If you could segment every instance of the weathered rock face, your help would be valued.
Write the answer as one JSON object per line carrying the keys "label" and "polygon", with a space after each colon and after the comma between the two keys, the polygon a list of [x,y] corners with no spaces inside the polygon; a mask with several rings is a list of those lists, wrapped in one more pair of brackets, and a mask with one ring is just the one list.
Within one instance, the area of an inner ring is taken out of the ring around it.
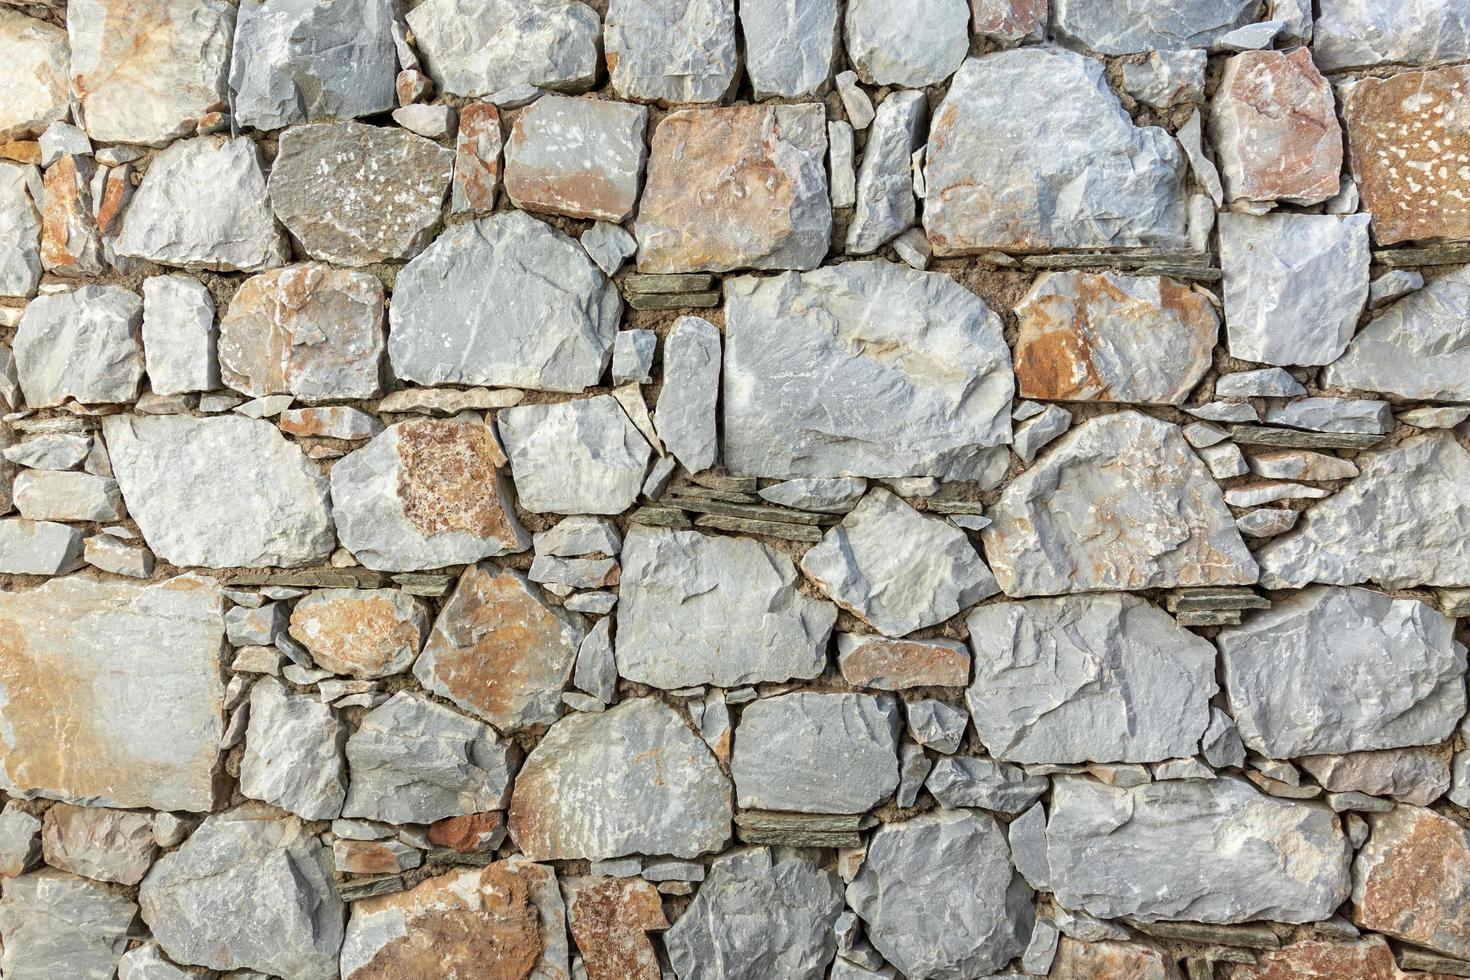
{"label": "weathered rock face", "polygon": [[1257,566],[1243,543],[1216,484],[1193,453],[1177,427],[1134,412],[1121,412],[1090,420],[1061,438],[1039,464],[1007,485],[991,514],[994,523],[982,532],[988,558],[1002,590],[1011,597],[1112,589],[1249,584],[1257,578]]}
{"label": "weathered rock face", "polygon": [[772,278],[740,278],[727,281],[726,346],[723,399],[725,464],[734,472],[766,477],[919,476],[974,480],[986,471],[994,448],[1010,441],[1010,405],[1014,386],[999,317],[976,296],[944,275],[918,272],[888,261],[865,261]]}
{"label": "weathered rock face", "polygon": [[838,9],[837,0],[800,0],[792,4],[784,0],[748,0],[739,5],[739,23],[744,42],[745,68],[757,100],[772,97],[796,98],[818,94],[827,87],[835,58]]}
{"label": "weathered rock face", "polygon": [[509,812],[510,835],[521,851],[534,860],[586,858],[596,860],[632,854],[667,854],[687,858],[722,849],[729,837],[732,801],[730,784],[704,742],[694,734],[671,708],[652,698],[633,698],[597,714],[572,714],[557,722],[528,757],[519,775]]}
{"label": "weathered rock face", "polygon": [[0,142],[37,137],[53,122],[65,119],[68,113],[69,73],[70,57],[66,32],[52,23],[26,16],[16,10],[0,10],[0,85],[7,93],[4,106],[0,106]]}
{"label": "weathered rock face", "polygon": [[498,413],[498,429],[511,465],[520,505],[533,513],[594,514],[616,514],[633,504],[642,486],[653,450],[613,396],[599,395],[584,400],[516,407]]}
{"label": "weathered rock face", "polygon": [[289,634],[306,647],[317,665],[338,674],[367,679],[389,676],[408,670],[417,656],[429,630],[428,613],[420,601],[397,590],[322,589],[303,597],[292,609]]}
{"label": "weathered rock face", "polygon": [[[28,185],[33,183],[34,168],[0,161],[0,296],[25,298],[34,294],[43,272],[39,249],[41,225],[37,202],[33,201]],[[8,12],[0,11],[0,17],[11,16]],[[5,22],[0,21],[1,31]]]}
{"label": "weathered rock face", "polygon": [[213,580],[183,576],[150,586],[77,578],[59,579],[32,590],[0,595],[0,685],[4,690],[0,747],[0,781],[13,796],[58,799],[79,804],[203,811],[215,804],[219,741],[224,729],[224,621],[221,595]]}
{"label": "weathered rock face", "polygon": [[1187,0],[1161,5],[1145,0],[1051,0],[1051,29],[1055,37],[1068,43],[1107,55],[1208,46],[1227,33],[1253,20],[1259,5],[1255,0]]}
{"label": "weathered rock face", "polygon": [[1314,25],[1312,50],[1319,64],[1327,71],[1392,63],[1428,65],[1470,58],[1470,22],[1458,7],[1433,0],[1409,0],[1388,4],[1367,0],[1323,0]]}
{"label": "weathered rock face", "polygon": [[665,342],[663,354],[663,381],[653,419],[658,434],[668,450],[692,473],[707,469],[719,460],[719,442],[716,424],[716,411],[721,375],[721,336],[718,329],[701,317],[685,316],[676,321]]}
{"label": "weathered rock face", "polygon": [[1298,48],[1290,52],[1246,51],[1229,58],[1211,106],[1210,124],[1226,192],[1237,205],[1268,205],[1274,202],[1316,204],[1338,193],[1342,161],[1342,138],[1331,87],[1315,66],[1309,48]]}
{"label": "weathered rock face", "polygon": [[335,399],[372,398],[381,393],[380,366],[384,348],[384,297],[381,282],[374,276],[310,262],[251,277],[237,290],[220,322],[218,348],[223,383],[249,395],[293,394],[307,402]]}
{"label": "weathered rock face", "polygon": [[143,320],[141,333],[150,388],[155,394],[175,394],[216,389],[220,384],[217,360],[217,333],[214,322],[215,306],[207,287],[197,279],[185,274],[148,277],[143,283]]}
{"label": "weathered rock face", "polygon": [[1060,272],[1041,276],[1016,308],[1021,328],[1016,344],[1016,376],[1022,397],[1051,400],[1181,404],[1211,365],[1220,319],[1206,294],[1167,277],[1123,276],[1112,273]]}
{"label": "weathered rock face", "polygon": [[1459,824],[1430,810],[1400,805],[1389,812],[1369,815],[1371,834],[1353,862],[1352,919],[1361,926],[1459,958],[1470,956],[1470,918],[1466,906],[1466,872],[1470,865],[1470,834]]}
{"label": "weathered rock face", "polygon": [[1448,737],[1465,711],[1465,649],[1453,639],[1453,621],[1425,603],[1410,599],[1395,599],[1368,590],[1314,586],[1293,594],[1238,626],[1226,626],[1219,634],[1226,690],[1241,737],[1248,747],[1270,758],[1434,744]]}
{"label": "weathered rock face", "polygon": [[848,229],[846,249],[849,254],[871,254],[914,223],[915,209],[911,157],[922,144],[922,130],[927,121],[927,102],[922,92],[899,91],[890,94],[879,107],[870,128],[855,186],[856,206]]}
{"label": "weathered rock face", "polygon": [[667,933],[664,942],[677,975],[688,980],[721,980],[738,977],[777,976],[794,980],[821,980],[836,951],[837,938],[832,929],[844,905],[836,874],[820,867],[813,851],[760,848],[736,850],[715,860],[693,903]]}
{"label": "weathered rock face", "polygon": [[57,275],[72,278],[102,275],[107,269],[95,213],[102,201],[94,202],[91,187],[97,172],[89,158],[67,154],[46,169],[44,183],[45,208],[42,216],[41,257],[43,268]]}
{"label": "weathered rock face", "polygon": [[1161,128],[1135,126],[1105,82],[1101,63],[1054,47],[1031,47],[968,59],[957,73],[931,124],[925,173],[927,192],[924,225],[934,250],[943,256],[989,249],[1020,251],[1182,244],[1184,237],[1183,157],[1175,141]]}
{"label": "weathered rock face", "polygon": [[510,478],[491,429],[478,421],[421,419],[397,423],[332,467],[333,514],[344,546],[371,569],[415,570],[476,561],[482,558],[526,550],[530,543],[511,506]]}
{"label": "weathered rock face", "polygon": [[969,10],[965,0],[919,0],[907,8],[901,30],[894,22],[894,7],[883,0],[853,0],[846,6],[844,28],[848,57],[861,78],[874,85],[894,85],[916,89],[940,83],[954,73],[967,54]]}
{"label": "weathered rock face", "polygon": [[735,40],[735,2],[729,0],[613,0],[607,6],[604,41],[612,86],[625,97],[679,103],[717,102],[731,88],[739,66]]}
{"label": "weathered rock face", "polygon": [[65,976],[77,980],[112,980],[139,911],[135,902],[101,884],[48,868],[7,881],[0,902],[0,932],[6,941],[0,963],[6,977],[36,978]]}
{"label": "weathered rock face", "polygon": [[885,958],[909,976],[953,977],[982,975],[999,968],[1023,951],[1034,920],[1031,890],[1012,866],[1003,830],[991,815],[972,811],[940,809],[902,822],[882,824],[869,841],[866,863],[846,891],[847,902],[867,924],[868,938]]}
{"label": "weathered rock face", "polygon": [[410,11],[406,18],[427,68],[439,88],[452,95],[481,96],[523,85],[573,91],[591,87],[597,74],[600,22],[596,11],[578,0],[540,0],[530,5],[519,0],[429,0]]}
{"label": "weathered rock face", "polygon": [[[832,220],[824,157],[827,149],[825,113],[819,104],[794,104],[682,110],[671,113],[659,122],[652,137],[646,184],[634,228],[639,245],[639,270],[652,273],[721,272],[739,269],[811,269],[821,263],[828,250]],[[703,160],[700,169],[691,172],[686,160]]]}
{"label": "weathered rock face", "polygon": [[1447,750],[1437,746],[1406,748],[1304,757],[1297,762],[1325,789],[1331,792],[1357,792],[1377,796],[1388,796],[1400,802],[1424,807],[1442,797],[1451,787],[1451,760]]}
{"label": "weathered rock face", "polygon": [[575,241],[527,215],[511,213],[451,228],[398,274],[391,310],[390,357],[396,376],[423,384],[493,384],[575,393],[598,383],[608,363],[622,307],[618,292]]}
{"label": "weathered rock face", "polygon": [[569,925],[589,976],[625,977],[631,980],[659,980],[661,973],[657,952],[647,932],[669,928],[659,892],[653,883],[634,878],[585,877],[565,879],[562,884],[567,896]]}
{"label": "weathered rock face", "polygon": [[1293,943],[1280,949],[1260,952],[1255,963],[1236,967],[1233,977],[1239,980],[1412,980],[1417,977],[1424,980],[1432,975],[1417,973],[1404,973],[1398,967],[1392,949],[1380,938],[1374,937],[1347,942],[1333,942],[1311,939]]}
{"label": "weathered rock face", "polygon": [[193,133],[202,115],[227,108],[226,76],[237,10],[225,0],[163,0],[143,4],[135,0],[82,0],[67,9],[72,92],[80,103],[89,136],[99,141],[160,145]]}
{"label": "weathered rock face", "polygon": [[1215,649],[1204,640],[1178,626],[1170,616],[1141,598],[1128,595],[1095,595],[987,605],[972,612],[966,621],[975,655],[975,676],[966,696],[981,741],[994,757],[1018,763],[1155,762],[1194,755],[1209,722],[1209,701],[1215,692]]}
{"label": "weathered rock face", "polygon": [[1129,980],[1182,980],[1182,976],[1172,956],[1158,949],[1138,943],[1114,941],[1082,942],[1064,936],[1060,941],[1056,958],[1049,976],[1053,980],[1092,980],[1096,978],[1125,978]]}
{"label": "weathered rock face", "polygon": [[1268,588],[1297,588],[1310,582],[1349,585],[1372,581],[1390,590],[1422,584],[1451,586],[1470,585],[1470,545],[1460,530],[1470,518],[1470,456],[1448,433],[1435,432],[1411,437],[1391,449],[1361,454],[1356,458],[1362,474],[1338,492],[1308,509],[1294,530],[1266,544],[1257,554],[1262,569],[1261,584]]}
{"label": "weathered rock face", "polygon": [[138,896],[143,918],[166,953],[177,963],[196,964],[218,970],[247,969],[310,980],[336,980],[337,954],[342,941],[344,909],[335,887],[329,851],[293,817],[282,818],[275,810],[247,806],[209,817],[177,850],[160,858],[143,882]]}
{"label": "weathered rock face", "polygon": [[503,141],[499,111],[495,105],[487,102],[477,102],[461,107],[459,111],[459,128],[456,136],[454,170],[451,192],[451,209],[455,212],[488,212],[493,210],[501,167],[500,157]]}
{"label": "weathered rock face", "polygon": [[952,640],[893,640],[882,636],[854,633],[838,633],[837,638],[839,667],[845,680],[852,686],[888,690],[935,686],[961,687],[968,683],[971,657],[963,644]]}
{"label": "weathered rock face", "polygon": [[517,118],[505,146],[505,192],[516,205],[524,210],[619,222],[629,218],[637,203],[647,149],[644,140],[648,111],[645,107],[610,101],[547,96],[527,107]]}
{"label": "weathered rock face", "polygon": [[270,204],[275,213],[312,257],[344,265],[359,266],[387,260],[411,258],[423,250],[439,222],[441,204],[451,179],[454,152],[404,130],[353,123],[329,123],[293,127],[282,134],[269,181]]}
{"label": "weathered rock face", "polygon": [[149,870],[156,850],[152,818],[148,814],[58,803],[49,808],[44,815],[42,837],[45,861],[50,866],[100,881],[136,885]]}
{"label": "weathered rock face", "polygon": [[1040,39],[1046,30],[1048,15],[1048,0],[970,0],[971,16],[971,30],[976,35],[990,40],[1013,43],[1028,38]]}
{"label": "weathered rock face", "polygon": [[1212,781],[1174,780],[1127,788],[1110,787],[1083,777],[1063,776],[1055,779],[1047,837],[1051,882],[1060,906],[1108,918],[1129,915],[1144,921],[1175,920],[1226,923],[1263,919],[1305,923],[1328,918],[1347,897],[1351,851],[1332,811],[1320,804],[1283,800],[1261,794],[1243,779],[1226,775]]}
{"label": "weathered rock face", "polygon": [[1470,268],[1456,269],[1400,300],[1354,335],[1343,355],[1323,370],[1323,385],[1394,394],[1405,398],[1470,402]]}
{"label": "weathered rock face", "polygon": [[339,816],[346,793],[346,775],[341,752],[347,733],[328,705],[308,696],[293,694],[274,678],[261,678],[252,688],[245,752],[240,765],[240,791],[245,796],[275,805],[308,820],[328,820]]}
{"label": "weathered rock face", "polygon": [[395,108],[394,86],[398,62],[392,34],[394,8],[385,0],[352,0],[348,3],[295,0],[266,4],[261,0],[244,0],[240,5],[230,69],[230,85],[234,118],[240,125],[265,130],[326,118],[354,118]]}
{"label": "weathered rock face", "polygon": [[615,648],[620,676],[667,690],[705,683],[728,687],[758,682],[816,677],[826,666],[826,648],[837,610],[829,604],[808,598],[796,589],[797,574],[789,558],[751,539],[704,535],[699,532],[633,527],[624,543]]}
{"label": "weathered rock face", "polygon": [[61,405],[71,398],[83,404],[129,402],[137,396],[143,373],[143,362],[139,334],[144,304],[136,294],[116,286],[86,285],[74,290],[38,297],[25,308],[12,347],[20,387],[28,407],[39,408]]}
{"label": "weathered rock face", "polygon": [[297,566],[329,555],[335,543],[325,476],[302,452],[267,422],[238,417],[195,418],[187,416],[108,416],[103,429],[112,465],[124,498],[150,549],[172,564],[214,567]]}

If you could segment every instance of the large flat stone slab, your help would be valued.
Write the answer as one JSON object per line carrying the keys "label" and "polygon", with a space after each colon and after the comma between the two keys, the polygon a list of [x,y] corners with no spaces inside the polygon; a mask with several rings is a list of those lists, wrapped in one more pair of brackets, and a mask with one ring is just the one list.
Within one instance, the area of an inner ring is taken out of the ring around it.
{"label": "large flat stone slab", "polygon": [[718,102],[731,88],[741,65],[735,42],[735,0],[609,0],[604,24],[604,44],[611,83],[618,93],[629,98],[680,103]]}

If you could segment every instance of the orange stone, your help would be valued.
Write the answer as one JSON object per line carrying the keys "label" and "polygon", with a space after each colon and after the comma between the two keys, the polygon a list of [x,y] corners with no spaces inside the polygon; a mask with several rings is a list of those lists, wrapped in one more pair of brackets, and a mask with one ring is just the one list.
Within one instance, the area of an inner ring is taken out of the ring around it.
{"label": "orange stone", "polygon": [[854,686],[886,690],[897,690],[929,686],[963,687],[969,683],[970,657],[964,645],[952,640],[901,640],[876,635],[838,634],[839,666],[845,680]]}
{"label": "orange stone", "polygon": [[100,275],[107,270],[102,255],[102,245],[92,207],[91,181],[96,169],[88,158],[68,154],[61,157],[44,172],[44,209],[42,217],[41,258],[44,269],[61,276],[80,277]]}
{"label": "orange stone", "polygon": [[1295,943],[1281,949],[1260,953],[1255,963],[1236,967],[1230,980],[1451,980],[1440,974],[1406,973],[1399,969],[1389,946],[1378,936],[1348,943],[1340,943],[1312,940]]}
{"label": "orange stone", "polygon": [[420,601],[395,590],[322,589],[315,591],[296,604],[291,616],[289,630],[291,636],[307,647],[316,663],[326,670],[360,679],[378,678],[407,670],[417,656],[428,630],[428,612]]}
{"label": "orange stone", "polygon": [[646,933],[669,928],[656,885],[640,878],[583,877],[565,879],[562,884],[567,900],[571,933],[583,958],[589,980],[660,980],[662,974],[654,947]]}
{"label": "orange stone", "polygon": [[459,127],[456,143],[452,195],[453,211],[487,212],[493,210],[500,169],[500,157],[502,146],[502,133],[498,108],[489,102],[475,102],[462,107],[459,111]]}
{"label": "orange stone", "polygon": [[395,841],[342,839],[334,842],[334,860],[338,871],[349,874],[366,875],[398,874],[406,869],[400,859],[400,852],[391,846]]}
{"label": "orange stone", "polygon": [[505,825],[504,814],[498,811],[489,811],[480,813],[451,817],[435,822],[429,826],[427,834],[430,842],[441,847],[446,847],[461,853],[480,853],[503,838]]}
{"label": "orange stone", "polygon": [[1095,943],[1083,943],[1063,936],[1060,942],[1056,958],[1049,976],[1050,980],[1182,980],[1182,976],[1174,959],[1158,949],[1137,943],[1108,941]]}
{"label": "orange stone", "polygon": [[1470,958],[1470,833],[1458,823],[1427,809],[1400,804],[1389,812],[1370,815],[1371,835],[1353,861],[1352,918],[1359,926],[1455,957]]}
{"label": "orange stone", "polygon": [[8,141],[0,144],[0,158],[27,164],[39,164],[41,160],[39,141]]}

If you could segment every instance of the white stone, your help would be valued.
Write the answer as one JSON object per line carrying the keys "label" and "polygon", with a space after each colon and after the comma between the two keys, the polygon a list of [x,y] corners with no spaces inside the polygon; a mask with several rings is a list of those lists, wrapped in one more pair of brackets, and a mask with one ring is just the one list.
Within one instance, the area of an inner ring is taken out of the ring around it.
{"label": "white stone", "polygon": [[28,407],[39,408],[60,405],[72,398],[84,404],[127,402],[136,398],[143,374],[143,358],[138,336],[144,306],[138,295],[116,286],[89,285],[73,290],[39,296],[27,306],[14,339],[13,351],[21,388]]}
{"label": "white stone", "polygon": [[591,87],[597,75],[600,20],[595,10],[578,0],[429,0],[408,11],[406,19],[428,72],[442,92],[459,96],[484,96],[524,84],[559,90],[576,91]]}
{"label": "white stone", "polygon": [[[39,189],[41,184],[34,167],[7,162],[0,162],[0,296],[25,298],[34,294],[41,278],[40,240],[41,226],[40,216],[31,188]],[[0,18],[16,16],[0,9]],[[0,32],[4,29],[5,20],[0,20]]]}
{"label": "white stone", "polygon": [[61,575],[75,570],[82,565],[83,537],[81,529],[56,522],[38,522],[17,518],[0,519],[0,573],[32,575]]}
{"label": "white stone", "polygon": [[134,930],[139,907],[129,898],[101,884],[55,870],[47,869],[7,881],[0,904],[0,934],[5,942],[0,967],[6,977],[23,980],[110,980]]}
{"label": "white stone", "polygon": [[153,392],[161,395],[213,390],[220,385],[216,351],[215,305],[207,287],[195,277],[175,274],[151,277],[143,281],[143,317],[141,333],[150,387]]}
{"label": "white stone", "polygon": [[7,8],[0,11],[0,89],[7,93],[0,107],[0,142],[36,137],[53,122],[65,119],[69,112],[69,48],[65,30],[50,22],[26,16],[19,11]]}
{"label": "white stone", "polygon": [[734,0],[610,0],[604,24],[604,44],[612,85],[623,97],[679,103],[718,102],[731,86],[739,66],[736,45]]}
{"label": "white stone", "polygon": [[652,450],[612,395],[601,395],[578,401],[522,406],[500,411],[497,424],[508,455],[520,505],[533,513],[596,514],[618,514],[633,504],[642,485]]}
{"label": "white stone", "polygon": [[846,249],[849,254],[871,254],[914,222],[916,212],[910,158],[918,147],[927,117],[927,103],[923,92],[894,91],[878,107],[865,145],[861,165],[856,176],[855,209],[848,230]]}
{"label": "white stone", "polygon": [[1393,305],[1352,337],[1341,357],[1323,369],[1323,386],[1388,393],[1409,399],[1470,402],[1470,266],[1453,270]]}
{"label": "white stone", "polygon": [[743,0],[739,5],[739,22],[744,43],[745,69],[757,101],[773,97],[798,98],[822,94],[828,86],[835,59],[839,3],[835,0]]}
{"label": "white stone", "polygon": [[14,505],[24,519],[36,521],[83,521],[102,522],[122,519],[126,515],[115,480],[86,473],[54,471],[26,471],[16,477],[13,488]]}
{"label": "white stone", "polygon": [[848,0],[845,16],[845,40],[849,59],[865,82],[877,85],[893,85],[917,89],[942,82],[955,72],[969,50],[969,9],[965,0],[913,0],[909,3],[896,5],[887,0]]}
{"label": "white stone", "polygon": [[340,814],[348,785],[342,751],[348,732],[328,706],[309,696],[294,694],[274,678],[266,677],[256,682],[252,688],[244,754],[240,764],[240,792],[247,797],[270,803],[308,820],[331,820]]}
{"label": "white stone", "polygon": [[714,465],[718,461],[719,449],[716,428],[716,406],[721,374],[720,333],[711,323],[697,316],[685,316],[677,320],[665,341],[663,355],[662,385],[653,419],[661,440],[688,472],[697,473]]}
{"label": "white stone", "polygon": [[1143,61],[1127,62],[1122,65],[1122,88],[1136,101],[1157,109],[1166,109],[1183,102],[1203,102],[1207,53],[1197,48],[1174,50],[1151,50]]}

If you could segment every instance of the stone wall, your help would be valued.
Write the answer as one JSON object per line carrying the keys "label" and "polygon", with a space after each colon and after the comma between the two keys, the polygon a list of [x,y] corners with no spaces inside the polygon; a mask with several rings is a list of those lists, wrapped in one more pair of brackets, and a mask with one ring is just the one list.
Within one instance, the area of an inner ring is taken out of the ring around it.
{"label": "stone wall", "polygon": [[48,0],[0,7],[0,857],[0,975],[9,980],[467,980],[772,980],[1042,976],[1072,980],[1420,980],[1470,976],[1470,758],[1463,616],[1470,616],[1470,2],[1454,0],[663,0],[182,0]]}

